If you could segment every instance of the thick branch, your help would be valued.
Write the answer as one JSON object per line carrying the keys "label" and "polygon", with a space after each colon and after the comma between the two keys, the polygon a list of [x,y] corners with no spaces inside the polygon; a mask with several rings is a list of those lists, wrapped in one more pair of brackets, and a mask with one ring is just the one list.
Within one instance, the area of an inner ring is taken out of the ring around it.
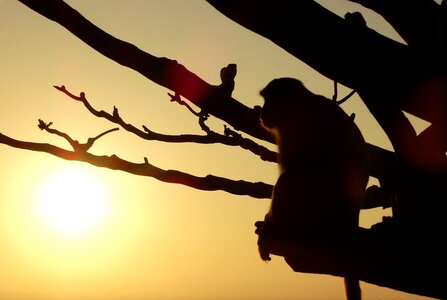
{"label": "thick branch", "polygon": [[247,195],[256,198],[270,198],[272,190],[272,186],[261,182],[252,183],[241,180],[237,181],[211,175],[200,177],[179,171],[175,170],[163,170],[149,163],[147,159],[142,163],[135,163],[124,160],[115,155],[109,156],[99,156],[91,154],[87,152],[75,151],[69,151],[50,144],[36,143],[16,140],[0,133],[0,143],[8,145],[17,148],[48,153],[66,160],[82,161],[98,167],[124,171],[136,175],[152,177],[164,182],[180,184],[201,190],[210,191],[220,190],[237,195]]}
{"label": "thick branch", "polygon": [[374,11],[384,17],[410,46],[413,46],[421,50],[431,52],[434,50],[439,51],[443,48],[445,52],[447,44],[447,10],[443,8],[433,0],[414,0],[410,1],[402,0],[349,0],[358,3]]}
{"label": "thick branch", "polygon": [[245,132],[260,139],[273,141],[271,137],[260,127],[258,117],[255,111],[249,108],[232,98],[226,89],[211,85],[206,82],[177,62],[164,57],[156,57],[143,51],[131,44],[113,37],[90,22],[79,13],[61,0],[18,0],[45,17],[58,23],[98,52],[120,64],[136,71],[156,83],[182,95],[199,107],[220,119],[224,120],[234,128]]}
{"label": "thick branch", "polygon": [[[433,149],[428,158],[428,162],[424,161],[418,164],[430,166],[439,162],[441,166],[445,165],[444,158],[439,155],[447,150],[434,144],[423,148],[423,143],[418,141],[411,126],[403,116],[401,110],[404,110],[435,124],[441,133],[447,131],[447,78],[445,69],[446,63],[445,55],[435,52],[429,56],[423,55],[409,47],[391,40],[366,27],[359,14],[347,14],[344,20],[313,1],[284,1],[276,6],[266,2],[251,2],[206,0],[226,16],[243,26],[269,39],[322,74],[338,82],[355,89],[389,137],[396,151],[406,158],[419,157],[427,157],[426,149]],[[432,140],[443,139],[443,134],[439,136],[431,136]],[[431,160],[430,155],[436,158]]]}
{"label": "thick branch", "polygon": [[[405,46],[383,36],[361,24],[357,24],[354,20],[344,20],[313,1],[282,1],[280,5],[272,5],[267,2],[251,2],[206,0],[222,13],[239,24],[269,39],[322,74],[347,86],[356,89],[367,86],[381,87],[378,83],[385,84],[391,77],[394,85],[401,77],[407,78],[413,72],[406,72],[422,66],[417,66],[412,55]],[[271,22],[272,18],[276,22]]]}
{"label": "thick branch", "polygon": [[350,241],[337,242],[337,244],[326,243],[322,242],[317,245],[279,237],[272,234],[263,241],[269,248],[270,253],[284,257],[286,261],[294,271],[299,272],[318,274],[325,274],[343,277],[349,274],[365,282],[406,292],[442,299],[446,299],[447,295],[444,272],[446,267],[445,246],[438,236],[426,232],[419,236],[411,233],[406,237],[385,223],[378,224],[379,228],[367,229],[360,228],[357,237]]}
{"label": "thick branch", "polygon": [[[232,98],[229,98],[227,89],[222,89],[218,86],[212,86],[201,79],[176,62],[163,58],[158,58],[142,51],[129,43],[116,39],[95,26],[76,11],[60,0],[18,0],[32,9],[46,17],[57,22],[101,53],[121,64],[129,67],[139,72],[151,80],[171,89],[175,92],[182,95],[204,110],[225,121],[233,127],[263,140],[273,142],[273,138],[260,126],[258,111],[246,107]],[[160,73],[169,74],[160,80]],[[377,162],[379,170],[382,162]],[[316,50],[309,44],[308,46],[314,51]],[[331,52],[324,51],[324,56]],[[376,168],[374,160],[372,168]],[[103,117],[103,111],[98,113]],[[240,10],[242,14],[248,12]]]}
{"label": "thick branch", "polygon": [[[327,77],[332,79],[356,90],[361,94],[390,95],[387,105],[402,109],[433,123],[445,122],[447,111],[445,104],[440,106],[443,102],[431,97],[425,97],[416,101],[408,98],[408,93],[422,81],[441,72],[446,72],[442,68],[445,64],[445,55],[433,55],[429,57],[420,57],[408,47],[383,36],[368,28],[356,18],[341,18],[321,6],[313,1],[284,1],[279,5],[271,5],[266,2],[251,2],[206,0],[222,13],[239,24],[269,39],[290,53]],[[380,97],[375,99],[372,105],[385,106],[380,102],[384,101]],[[421,109],[421,106],[436,107],[436,110]]]}

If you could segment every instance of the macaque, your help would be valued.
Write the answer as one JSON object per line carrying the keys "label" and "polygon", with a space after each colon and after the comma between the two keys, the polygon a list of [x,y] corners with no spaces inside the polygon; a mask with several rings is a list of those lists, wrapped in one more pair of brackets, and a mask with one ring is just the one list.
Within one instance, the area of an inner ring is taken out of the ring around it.
{"label": "macaque", "polygon": [[[260,92],[265,102],[260,113],[261,123],[275,138],[278,147],[280,174],[274,188],[270,209],[263,222],[257,222],[258,243],[260,255],[263,260],[270,260],[270,250],[266,242],[266,236],[272,233],[283,238],[287,241],[296,241],[320,247],[348,245],[358,228],[359,214],[369,176],[366,144],[358,128],[353,121],[335,102],[307,90],[300,81],[292,78],[280,78],[272,81]],[[358,279],[347,277],[345,281],[347,300],[361,299]]]}

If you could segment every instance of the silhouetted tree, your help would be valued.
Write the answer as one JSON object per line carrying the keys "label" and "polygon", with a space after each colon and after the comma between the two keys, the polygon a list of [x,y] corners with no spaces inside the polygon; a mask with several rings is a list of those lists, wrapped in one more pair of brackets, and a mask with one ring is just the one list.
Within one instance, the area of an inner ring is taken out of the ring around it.
{"label": "silhouetted tree", "polygon": [[[347,13],[343,19],[311,0],[270,2],[256,1],[232,1],[206,0],[209,4],[237,23],[267,38],[336,83],[342,84],[355,90],[384,130],[395,149],[391,152],[369,144],[371,168],[370,175],[380,180],[380,187],[371,187],[368,191],[365,208],[377,206],[392,206],[393,216],[367,230],[361,230],[349,250],[323,249],[272,239],[271,244],[295,271],[328,274],[342,276],[348,272],[367,282],[408,292],[447,299],[447,287],[443,274],[447,268],[446,249],[443,239],[446,232],[447,190],[444,186],[447,181],[447,58],[447,3],[438,4],[432,0],[352,0],[380,14],[401,35],[406,45],[383,36],[368,27],[360,13]],[[231,64],[221,69],[222,83],[217,86],[209,84],[174,60],[154,56],[101,30],[61,0],[18,0],[47,18],[56,22],[103,55],[140,73],[150,80],[173,91],[170,99],[186,106],[197,116],[204,135],[183,135],[175,136],[156,133],[144,126],[140,129],[122,119],[116,107],[112,113],[93,109],[84,93],[75,95],[63,86],[55,87],[69,97],[84,104],[93,115],[104,118],[143,139],[174,142],[217,143],[245,148],[262,159],[275,162],[276,154],[241,135],[238,131],[272,143],[272,138],[259,124],[259,108],[249,108],[232,97],[237,66]],[[108,130],[83,144],[41,120],[38,128],[65,138],[72,146],[74,150],[66,150],[52,145],[21,141],[0,134],[0,142],[14,147],[50,153],[64,159],[85,161],[94,165],[152,177],[167,182],[186,184],[194,188],[205,190],[220,190],[260,198],[269,198],[273,186],[262,183],[254,183],[211,176],[199,177],[173,170],[163,170],[149,163],[145,157],[142,163],[134,163],[115,156],[97,156],[88,152],[89,147]],[[431,122],[431,126],[418,136],[402,111],[410,113]],[[235,129],[226,128],[222,134],[213,131],[205,124],[209,114],[221,119]],[[181,97],[193,102],[202,111],[195,112]]]}

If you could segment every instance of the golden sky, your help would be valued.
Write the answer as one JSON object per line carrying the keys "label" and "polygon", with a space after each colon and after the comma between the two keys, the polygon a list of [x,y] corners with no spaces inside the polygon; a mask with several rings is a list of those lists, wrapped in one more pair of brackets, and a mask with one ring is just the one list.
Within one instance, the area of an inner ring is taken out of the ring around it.
{"label": "golden sky", "polygon": [[[0,299],[17,300],[77,299],[82,300],[121,299],[344,299],[342,278],[295,273],[278,256],[266,265],[258,256],[253,223],[263,218],[270,201],[232,195],[221,192],[206,192],[106,169],[101,169],[79,162],[68,162],[46,154],[14,149],[0,143]],[[37,119],[53,123],[53,127],[71,134],[73,138],[83,141],[115,126],[90,115],[80,103],[72,101],[51,86],[63,84],[76,95],[83,90],[93,107],[111,112],[115,105],[124,119],[138,127],[144,125],[154,131],[168,134],[201,133],[196,118],[183,107],[170,102],[166,89],[100,55],[60,26],[44,18],[17,1],[0,0],[0,132],[18,139],[55,144],[70,149],[66,141],[37,129]],[[261,104],[259,92],[272,78],[288,76],[299,78],[314,92],[330,97],[334,86],[331,82],[272,43],[232,22],[201,0],[176,1],[172,0],[75,0],[67,2],[95,24],[116,37],[125,40],[154,55],[174,59],[211,84],[220,84],[219,70],[231,62],[238,65],[234,97],[250,107]],[[219,145],[169,144],[158,142],[144,142],[121,129],[103,137],[90,150],[96,154],[116,155],[134,162],[142,162],[144,157],[161,168],[182,170],[201,176],[212,174],[238,179],[274,183],[277,173],[276,165],[263,162],[244,150]],[[390,149],[390,145],[380,128],[368,113],[359,99],[354,97],[342,106],[348,113],[355,112],[357,122],[368,142]],[[68,207],[68,211],[89,211],[86,222],[73,225],[70,215],[53,215],[54,199],[84,199],[85,195],[77,193],[91,185],[101,194],[83,207]],[[428,299],[363,283],[363,299]],[[366,12],[367,25],[393,38],[399,38],[378,16]],[[320,1],[340,14],[362,9],[343,0]],[[362,213],[361,225],[368,228],[390,212],[377,209]],[[215,132],[224,130],[221,122],[210,120],[209,124]],[[340,94],[348,93],[349,89],[341,89]],[[77,179],[64,179],[72,175]]]}

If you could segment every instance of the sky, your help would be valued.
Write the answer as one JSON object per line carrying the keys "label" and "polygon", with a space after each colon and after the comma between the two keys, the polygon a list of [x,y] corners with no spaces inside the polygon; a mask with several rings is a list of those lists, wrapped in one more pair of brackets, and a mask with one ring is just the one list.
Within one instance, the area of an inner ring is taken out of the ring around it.
{"label": "sky", "polygon": [[[267,263],[262,262],[258,255],[253,222],[263,219],[270,201],[218,192],[206,192],[113,170],[97,168],[81,162],[65,161],[47,154],[15,149],[0,143],[0,299],[25,300],[79,299],[85,300],[114,299],[314,299],[344,299],[342,278],[293,272],[280,256]],[[168,134],[201,133],[196,118],[183,107],[169,101],[168,90],[102,56],[57,24],[48,20],[17,1],[0,0],[0,132],[18,139],[52,144],[71,149],[65,140],[38,129],[38,119],[53,123],[52,127],[68,133],[74,138],[83,141],[115,126],[102,119],[95,118],[81,105],[55,89],[52,85],[64,85],[76,95],[84,91],[93,107],[111,112],[116,105],[122,118],[138,127],[144,125],[154,131]],[[100,28],[154,55],[174,59],[211,84],[220,84],[219,70],[230,63],[237,63],[238,71],[233,97],[250,107],[263,104],[258,92],[271,80],[278,77],[296,77],[314,92],[331,98],[333,83],[274,44],[227,19],[203,0],[131,0],[74,0],[67,2]],[[273,184],[278,173],[276,164],[263,162],[241,148],[218,145],[172,144],[142,141],[122,129],[102,137],[90,150],[99,155],[115,154],[130,161],[142,162],[144,157],[157,166],[166,169],[177,169],[201,176],[209,174],[250,181],[262,181]],[[348,113],[356,112],[356,121],[367,141],[387,149],[392,147],[383,132],[358,98],[354,97],[341,106]],[[322,4],[341,15],[349,11],[362,11],[370,27],[396,40],[401,39],[380,17],[344,0],[320,0]],[[363,299],[429,299],[362,282]],[[361,226],[367,228],[392,212],[380,208],[361,212]],[[78,202],[87,202],[85,207],[69,206],[64,214],[54,212],[60,201],[73,198]],[[223,132],[223,124],[212,117],[208,124],[216,131]],[[73,219],[71,214],[78,210],[90,212]],[[89,200],[83,189],[97,193],[95,198]],[[351,90],[341,87],[339,94],[346,94]]]}

